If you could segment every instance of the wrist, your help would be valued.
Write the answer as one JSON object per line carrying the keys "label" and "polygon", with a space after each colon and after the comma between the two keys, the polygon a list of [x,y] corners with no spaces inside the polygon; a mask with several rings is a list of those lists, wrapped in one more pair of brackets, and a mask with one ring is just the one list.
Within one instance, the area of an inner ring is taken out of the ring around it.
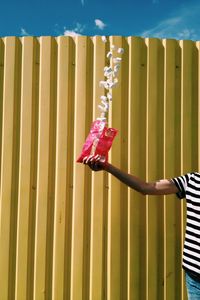
{"label": "wrist", "polygon": [[104,166],[104,170],[108,172],[109,172],[110,168],[111,168],[111,164],[107,162],[105,162]]}

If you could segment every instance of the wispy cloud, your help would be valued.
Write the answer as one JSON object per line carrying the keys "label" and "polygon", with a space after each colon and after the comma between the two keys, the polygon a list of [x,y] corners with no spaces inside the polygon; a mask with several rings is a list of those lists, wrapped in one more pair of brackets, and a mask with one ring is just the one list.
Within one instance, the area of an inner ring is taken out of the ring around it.
{"label": "wispy cloud", "polygon": [[99,19],[95,19],[95,25],[101,30],[103,30],[106,26],[106,25],[103,21]]}
{"label": "wispy cloud", "polygon": [[82,35],[83,32],[85,28],[85,25],[83,25],[77,22],[74,28],[70,29],[69,29],[65,27],[64,28],[64,35],[67,36],[78,36]]}
{"label": "wispy cloud", "polygon": [[72,30],[65,30],[64,32],[64,36],[69,36],[73,37],[76,36],[80,36],[80,34]]}
{"label": "wispy cloud", "polygon": [[195,40],[200,39],[199,15],[200,5],[200,4],[193,5],[189,4],[186,5],[188,6],[183,6],[179,9],[180,10],[175,12],[168,18],[163,20],[159,23],[157,24],[153,27],[140,33],[141,36],[148,37],[167,38],[184,39],[188,39]]}
{"label": "wispy cloud", "polygon": [[82,6],[84,6],[85,2],[86,1],[82,0],[81,1]]}
{"label": "wispy cloud", "polygon": [[26,31],[27,30],[23,28],[19,29],[21,30],[21,33],[19,33],[23,36],[26,36],[31,35]]}

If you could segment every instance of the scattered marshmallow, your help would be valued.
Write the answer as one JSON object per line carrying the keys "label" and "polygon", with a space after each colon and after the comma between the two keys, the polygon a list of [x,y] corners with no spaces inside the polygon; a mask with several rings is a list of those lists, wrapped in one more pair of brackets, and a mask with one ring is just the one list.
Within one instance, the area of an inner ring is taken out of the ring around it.
{"label": "scattered marshmallow", "polygon": [[118,51],[116,51],[120,54],[123,54],[124,53],[124,49],[122,48],[118,48]]}
{"label": "scattered marshmallow", "polygon": [[103,99],[101,102],[107,110],[108,108],[109,110],[109,103],[107,101],[103,101]]}
{"label": "scattered marshmallow", "polygon": [[110,77],[112,74],[112,68],[111,67],[108,67],[104,68],[104,76],[106,77]]}
{"label": "scattered marshmallow", "polygon": [[107,41],[106,36],[102,36],[102,40],[105,44]]}
{"label": "scattered marshmallow", "polygon": [[122,60],[122,58],[118,57],[114,58],[113,59],[113,63],[115,63],[116,64],[121,62]]}
{"label": "scattered marshmallow", "polygon": [[[97,118],[97,120],[105,121],[106,123],[106,116],[108,112],[109,108],[109,101],[112,101],[112,88],[114,88],[118,83],[118,78],[116,77],[118,72],[120,68],[120,64],[123,58],[119,57],[114,57],[114,51],[119,54],[123,54],[125,49],[121,48],[117,48],[114,44],[110,46],[110,51],[108,52],[106,56],[110,61],[110,66],[105,66],[104,69],[104,75],[106,79],[99,82],[99,86],[108,90],[108,91],[105,97],[104,95],[100,96],[101,102],[102,105],[98,105],[99,110],[100,108],[101,113],[100,118]],[[102,40],[104,43],[108,41],[105,36],[102,36]]]}
{"label": "scattered marshmallow", "polygon": [[103,105],[98,105],[98,108],[103,112],[107,112],[108,111],[108,107],[102,106]]}
{"label": "scattered marshmallow", "polygon": [[104,122],[106,122],[106,117],[101,117],[97,118],[97,120]]}
{"label": "scattered marshmallow", "polygon": [[107,54],[107,58],[110,58],[108,59],[112,58],[112,52],[110,50]]}
{"label": "scattered marshmallow", "polygon": [[99,97],[101,98],[100,99],[103,101],[107,101],[107,97],[103,95]]}
{"label": "scattered marshmallow", "polygon": [[120,64],[116,64],[114,67],[114,72],[118,72],[118,71],[120,68]]}
{"label": "scattered marshmallow", "polygon": [[115,45],[111,45],[110,49],[111,47],[111,50],[116,50],[116,46]]}
{"label": "scattered marshmallow", "polygon": [[105,81],[100,81],[99,84],[100,87],[104,87],[107,82]]}
{"label": "scattered marshmallow", "polygon": [[[118,81],[119,80],[115,81],[114,81],[109,84],[110,89],[111,89],[115,86],[117,85]],[[117,79],[116,77],[115,79]]]}

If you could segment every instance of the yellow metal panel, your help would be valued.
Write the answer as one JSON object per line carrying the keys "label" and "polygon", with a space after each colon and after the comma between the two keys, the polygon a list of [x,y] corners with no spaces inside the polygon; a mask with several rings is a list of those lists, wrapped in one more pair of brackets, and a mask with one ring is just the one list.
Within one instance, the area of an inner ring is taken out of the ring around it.
{"label": "yellow metal panel", "polygon": [[92,120],[92,106],[91,108],[92,100],[92,92],[91,88],[92,76],[91,61],[92,57],[91,48],[91,40],[86,37],[76,38],[75,85],[75,108],[74,147],[74,166],[73,195],[72,218],[72,232],[71,265],[71,299],[75,300],[82,299],[83,295],[89,293],[89,282],[83,282],[89,275],[87,271],[88,265],[85,265],[88,257],[89,251],[88,247],[90,243],[87,241],[88,225],[90,210],[88,210],[88,201],[90,201],[90,171],[82,165],[75,163],[78,157],[86,137],[88,133],[90,124]]}
{"label": "yellow metal panel", "polygon": [[74,50],[73,39],[65,37],[60,37],[58,40],[58,69],[57,120],[56,149],[56,168],[55,209],[54,232],[54,245],[53,268],[53,286],[52,299],[69,299],[70,291],[70,279],[71,233],[71,216],[72,194],[72,182],[73,176],[72,172],[73,152],[73,100],[74,94],[73,90],[74,78]]}
{"label": "yellow metal panel", "polygon": [[55,117],[56,113],[54,96],[56,80],[55,73],[54,61],[56,53],[53,41],[51,37],[42,37],[40,41],[41,45],[40,60],[40,83],[39,106],[38,151],[38,162],[37,185],[36,221],[35,244],[35,263],[34,286],[34,299],[43,299],[51,297],[51,285],[52,251],[53,219],[54,213],[53,209],[54,199],[54,185],[55,141]]}
{"label": "yellow metal panel", "polygon": [[[159,40],[149,39],[147,42],[148,51],[147,82],[147,134],[146,132],[147,143],[146,147],[147,151],[146,155],[147,157],[147,167],[146,169],[148,181],[154,181],[163,177],[163,79],[164,72],[163,65],[163,49]],[[163,224],[163,201],[162,197],[149,196],[147,202],[147,275],[147,299],[163,299]]]}
{"label": "yellow metal panel", "polygon": [[20,144],[20,156],[19,179],[18,213],[17,240],[16,269],[16,299],[27,299],[28,273],[28,266],[33,267],[28,259],[29,226],[30,203],[31,197],[31,191],[33,188],[31,180],[31,151],[32,141],[33,95],[33,84],[34,52],[34,38],[23,38],[22,45],[23,43],[22,62],[22,84],[21,107],[21,121]]}
{"label": "yellow metal panel", "polygon": [[[3,109],[3,88],[4,70],[4,44],[2,39],[0,39],[0,169],[1,171],[1,160],[2,142],[2,127]],[[1,176],[1,172],[0,171],[0,176]],[[1,181],[1,177],[0,178]]]}
{"label": "yellow metal panel", "polygon": [[[195,144],[197,144],[198,160],[198,171],[200,168],[200,118],[198,118],[198,125],[197,123],[198,131],[198,137],[197,141],[199,141]],[[198,110],[197,108],[198,112],[198,117],[200,114],[200,90],[198,87]],[[199,87],[200,85],[200,64],[198,64],[197,83]],[[197,51],[198,59],[199,61],[200,57],[200,42],[196,42]]]}
{"label": "yellow metal panel", "polygon": [[17,212],[18,174],[19,128],[20,89],[19,84],[20,76],[20,47],[15,37],[5,38],[5,57],[4,62],[5,66],[4,73],[4,84],[3,107],[2,130],[2,152],[1,175],[0,204],[0,264],[1,268],[0,283],[0,290],[2,299],[14,298],[15,273],[16,247],[16,220]]}
{"label": "yellow metal panel", "polygon": [[[180,140],[177,138],[180,134],[180,92],[180,88],[177,92],[177,87],[179,86],[180,78],[180,49],[177,42],[172,40],[166,40],[163,42],[165,49],[165,70],[164,103],[164,178],[171,178],[180,175],[180,170],[176,171],[176,166],[180,160],[178,153],[180,150]],[[180,299],[180,288],[178,288],[176,282],[181,279],[179,278],[180,271],[180,266],[181,262],[180,257],[180,248],[177,247],[177,240],[176,231],[179,227],[177,223],[179,223],[177,211],[180,211],[180,204],[174,196],[167,196],[165,199],[165,203],[164,220],[165,224],[163,235],[164,233],[164,252],[165,258],[164,265],[164,279],[165,299]]]}
{"label": "yellow metal panel", "polygon": [[[104,226],[104,211],[106,208],[104,205],[104,196],[107,189],[105,180],[103,172],[92,173],[92,184],[91,207],[91,240],[90,245],[91,249],[90,258],[90,299],[98,300],[105,299],[105,288],[103,278],[106,275],[103,272],[103,262],[105,253],[103,252],[105,245],[105,241],[104,237],[106,234]],[[102,43],[101,37],[96,37],[93,39],[94,47],[94,71],[93,78],[94,82],[93,97],[93,120],[100,116],[98,105],[101,101],[100,96],[104,94],[104,90],[98,86],[99,80],[103,80],[103,69],[105,65],[105,45],[106,44]]]}
{"label": "yellow metal panel", "polygon": [[[122,255],[128,255],[122,252],[121,237],[121,229],[120,224],[122,224],[121,206],[122,202],[127,201],[127,188],[124,190],[121,183],[114,178],[109,175],[109,187],[108,210],[108,274],[107,299],[120,299],[123,293],[122,285],[123,279],[121,271],[122,271]],[[125,97],[122,101],[122,86],[120,83],[117,88],[113,91],[113,102],[112,108],[110,111],[110,125],[117,129],[121,128],[123,120],[129,119],[124,114],[127,108],[126,105],[127,98]],[[122,131],[119,131],[116,139],[114,142],[110,158],[112,163],[119,167],[122,167],[122,155],[123,151],[122,150],[122,146],[123,140]],[[110,43],[118,47],[122,47],[122,37],[114,37],[110,39]],[[121,71],[120,69],[119,78],[119,82],[121,82]],[[127,265],[124,267],[127,268]]]}
{"label": "yellow metal panel", "polygon": [[[181,100],[181,165],[181,169],[182,173],[186,173],[196,169],[198,163],[195,154],[193,147],[195,141],[197,137],[197,129],[194,125],[196,122],[197,116],[193,108],[193,103],[196,102],[197,104],[197,94],[193,90],[193,78],[194,80],[197,68],[197,56],[195,50],[195,44],[190,41],[182,41],[180,45],[182,49],[182,64],[181,93],[182,91]],[[182,240],[185,226],[185,219],[186,209],[184,203],[182,205],[182,219],[181,217],[182,225]],[[186,299],[185,285],[184,278],[184,273],[182,276],[182,298]]]}
{"label": "yellow metal panel", "polygon": [[[145,170],[146,164],[144,151],[146,142],[146,83],[147,61],[146,55],[147,53],[146,46],[143,39],[139,38],[128,38],[129,46],[129,128],[128,135],[129,151],[128,156],[129,160],[128,164],[129,168],[128,169],[129,173],[134,174],[144,179],[145,179]],[[145,259],[146,251],[146,244],[145,240],[146,234],[146,205],[144,197],[138,193],[130,189],[129,188],[128,199],[128,299],[132,300],[145,299],[146,290],[145,286],[146,278],[146,263]]]}

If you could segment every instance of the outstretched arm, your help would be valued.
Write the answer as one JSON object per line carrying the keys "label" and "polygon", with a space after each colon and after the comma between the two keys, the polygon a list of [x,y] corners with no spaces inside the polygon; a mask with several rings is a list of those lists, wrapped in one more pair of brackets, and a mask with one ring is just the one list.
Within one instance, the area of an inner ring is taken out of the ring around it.
{"label": "outstretched arm", "polygon": [[108,172],[113,175],[122,182],[131,188],[143,194],[144,195],[160,195],[175,194],[179,191],[178,190],[175,184],[171,181],[167,179],[163,179],[158,181],[152,182],[146,182],[135,176],[122,171],[114,166],[110,164],[108,164],[105,169]]}
{"label": "outstretched arm", "polygon": [[127,173],[108,163],[105,163],[102,161],[100,156],[90,156],[84,160],[84,163],[88,165],[92,170],[97,171],[104,170],[116,177],[118,179],[125,184],[131,188],[143,194],[144,195],[160,195],[175,194],[179,191],[175,184],[171,180],[165,179],[153,182],[146,182],[143,180],[133,175]]}

